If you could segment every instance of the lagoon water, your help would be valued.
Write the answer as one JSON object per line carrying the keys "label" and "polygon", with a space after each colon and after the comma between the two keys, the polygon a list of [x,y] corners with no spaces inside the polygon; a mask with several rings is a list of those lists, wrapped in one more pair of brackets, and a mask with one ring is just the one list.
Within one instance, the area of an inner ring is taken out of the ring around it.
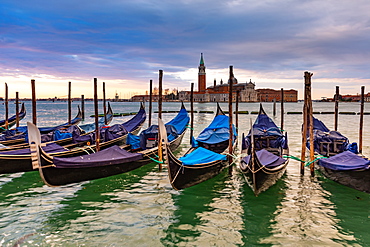
{"label": "lagoon water", "polygon": [[[166,167],[160,172],[155,162],[134,171],[106,178],[60,187],[47,187],[41,180],[37,171],[34,172],[0,175],[0,246],[13,246],[18,240],[21,246],[281,246],[370,246],[370,195],[338,184],[327,179],[317,172],[315,177],[311,178],[307,168],[304,176],[300,175],[299,161],[290,160],[287,171],[281,180],[256,198],[235,165],[231,176],[226,171],[214,178],[196,186],[180,191],[173,190],[168,180]],[[67,122],[67,102],[37,102],[38,124],[43,127]],[[299,157],[301,148],[301,133],[302,115],[285,114],[284,128],[288,133],[291,154]],[[339,130],[353,142],[358,142],[359,124],[359,115],[339,115]],[[195,136],[213,120],[213,114],[194,113]],[[370,115],[364,115],[363,153],[370,158]],[[136,112],[139,108],[139,103],[120,102],[111,102],[114,112]],[[256,114],[239,115],[239,140],[242,132],[248,132],[250,119],[255,120]],[[349,112],[360,112],[360,103],[340,103],[338,111]],[[313,102],[314,111],[334,111],[334,103]],[[272,116],[273,103],[263,103],[266,112],[280,126],[280,106],[278,103],[276,117]],[[319,114],[315,116],[323,121],[331,130],[334,125],[334,115]],[[217,106],[213,103],[194,103],[196,111],[204,110],[215,111]],[[241,103],[238,109],[242,111],[258,111],[259,103]],[[285,112],[302,111],[302,103],[285,103]],[[94,121],[89,116],[94,112],[92,102],[85,102],[86,117],[85,123]],[[176,154],[181,155],[190,147],[188,132]],[[163,104],[163,110],[179,110],[180,103],[167,103]],[[28,113],[22,124],[32,120],[30,102],[26,102]],[[116,117],[111,124],[123,122],[131,117]],[[163,113],[163,119],[168,122],[176,113]],[[73,117],[77,112],[78,102],[72,102]],[[227,103],[221,103],[222,109],[228,110]],[[365,106],[365,111],[370,111],[368,102]],[[4,116],[4,109],[0,109],[0,116]],[[15,109],[11,108],[10,115],[14,115]],[[190,104],[186,102],[186,108],[190,110]],[[156,122],[156,113],[152,120]]]}

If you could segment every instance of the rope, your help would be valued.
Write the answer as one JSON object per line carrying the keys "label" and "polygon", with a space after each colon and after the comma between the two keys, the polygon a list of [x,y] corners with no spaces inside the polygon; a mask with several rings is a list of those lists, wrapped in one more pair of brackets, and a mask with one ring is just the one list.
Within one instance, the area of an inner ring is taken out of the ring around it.
{"label": "rope", "polygon": [[164,162],[163,161],[155,160],[154,158],[148,157],[150,159],[155,162],[160,164],[164,164]]}
{"label": "rope", "polygon": [[327,158],[329,157],[321,156],[322,155],[319,156],[312,161],[306,163],[305,166],[306,167],[318,160],[322,159],[323,158]]}

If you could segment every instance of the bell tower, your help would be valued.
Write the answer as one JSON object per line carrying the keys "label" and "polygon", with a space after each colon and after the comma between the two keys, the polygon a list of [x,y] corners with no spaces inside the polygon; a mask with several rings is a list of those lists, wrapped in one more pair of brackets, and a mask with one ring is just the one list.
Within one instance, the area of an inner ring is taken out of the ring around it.
{"label": "bell tower", "polygon": [[205,92],[206,88],[206,74],[205,70],[206,68],[204,64],[203,53],[201,53],[200,66],[199,64],[198,70],[199,68],[198,77],[198,91],[201,92]]}

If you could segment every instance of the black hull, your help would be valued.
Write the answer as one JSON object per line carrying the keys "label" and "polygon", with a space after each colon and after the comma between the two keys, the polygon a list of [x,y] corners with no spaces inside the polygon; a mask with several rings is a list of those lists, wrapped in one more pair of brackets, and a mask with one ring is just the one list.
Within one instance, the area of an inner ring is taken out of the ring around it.
{"label": "black hull", "polygon": [[370,169],[365,170],[351,171],[352,170],[344,171],[340,171],[334,170],[317,165],[317,166],[319,170],[325,177],[338,183],[352,188],[363,192],[370,193]]}
{"label": "black hull", "polygon": [[274,169],[269,169],[261,165],[256,159],[254,168],[247,164],[242,160],[240,166],[242,172],[246,178],[247,183],[251,188],[256,196],[262,192],[266,190],[276,183],[283,175],[285,173],[288,161]]}
{"label": "black hull", "polygon": [[183,165],[170,151],[168,154],[168,171],[170,182],[172,186],[175,190],[181,190],[193,186],[210,179],[214,177],[220,173],[224,168],[228,166],[228,161],[217,161],[206,164],[200,165],[189,165],[191,166]]}
{"label": "black hull", "polygon": [[[34,170],[31,161],[31,155],[0,155],[0,174],[5,174],[21,172],[28,172]],[[71,157],[80,155],[84,155],[88,153],[96,152],[96,145],[92,145],[87,148],[83,148],[83,147],[76,149],[68,151],[56,153],[50,153],[49,156],[64,157]],[[110,147],[114,145],[120,145],[126,141],[127,135],[126,135],[119,138],[109,141],[100,144],[100,149],[104,149]],[[135,134],[140,130],[141,126],[140,126],[132,133]]]}
{"label": "black hull", "polygon": [[[99,167],[77,168],[63,168],[47,167],[52,165],[52,157],[41,153],[41,160],[43,168],[39,168],[40,175],[46,185],[51,186],[59,186],[74,183],[91,180],[107,177],[131,171],[153,162],[152,158],[153,159],[157,160],[158,149],[157,147],[152,149],[143,151],[143,159],[137,161],[115,165],[103,166]],[[181,143],[183,137],[185,133],[185,130],[178,138],[174,140],[169,144],[171,149],[174,150],[178,148]]]}

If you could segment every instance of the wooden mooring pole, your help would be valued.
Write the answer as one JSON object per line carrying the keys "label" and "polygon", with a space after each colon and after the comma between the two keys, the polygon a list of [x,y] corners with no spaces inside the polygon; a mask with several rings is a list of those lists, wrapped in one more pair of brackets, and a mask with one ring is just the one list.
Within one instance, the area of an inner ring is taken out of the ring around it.
{"label": "wooden mooring pole", "polygon": [[107,113],[106,106],[106,93],[105,86],[105,82],[103,82],[103,106],[104,120],[104,124],[107,125],[107,120],[106,111]]}
{"label": "wooden mooring pole", "polygon": [[15,100],[16,106],[16,128],[19,127],[19,120],[20,122],[19,117],[19,92],[16,92],[16,96]]}
{"label": "wooden mooring pole", "polygon": [[314,73],[309,73],[308,75],[309,79],[308,92],[307,96],[308,100],[308,113],[309,119],[308,117],[309,125],[309,129],[310,147],[310,163],[311,161],[310,168],[310,172],[312,177],[314,177],[314,162],[313,164],[314,156],[314,145],[313,126],[313,112],[312,97],[311,90],[312,92],[311,82],[311,78],[313,74]]}
{"label": "wooden mooring pole", "polygon": [[8,100],[8,86],[6,82],[5,85],[5,129],[8,129],[9,125],[8,127],[9,122],[8,121],[9,115]]}
{"label": "wooden mooring pole", "polygon": [[284,132],[284,90],[285,89],[281,88],[281,101],[280,99],[281,105],[281,127],[280,127],[282,132],[283,130]]}
{"label": "wooden mooring pole", "polygon": [[[163,70],[159,70],[159,91],[158,108],[158,118],[162,119],[162,84],[163,74]],[[159,171],[163,170],[162,169],[162,163],[159,163]],[[163,157],[163,153],[158,155],[160,156],[158,157]],[[162,145],[162,143],[159,144]],[[160,161],[162,161],[161,159]]]}
{"label": "wooden mooring pole", "polygon": [[192,144],[193,132],[194,134],[193,130],[194,126],[194,99],[193,95],[194,91],[194,83],[191,83],[191,87],[190,100],[190,106],[191,118],[190,122],[191,120],[190,129],[190,144]]}
{"label": "wooden mooring pole", "polygon": [[81,104],[82,116],[82,120],[86,119],[85,118],[85,108],[84,95],[81,95]]}
{"label": "wooden mooring pole", "polygon": [[36,106],[36,98],[35,85],[35,81],[33,78],[31,81],[32,100],[32,121],[34,125],[37,125],[37,118],[36,109],[37,111]]}
{"label": "wooden mooring pole", "polygon": [[68,85],[68,123],[71,124],[71,83],[69,80]]}
{"label": "wooden mooring pole", "polygon": [[159,91],[158,108],[158,118],[161,118],[162,120],[162,84],[163,74],[163,70],[159,70]]}
{"label": "wooden mooring pole", "polygon": [[273,101],[273,115],[275,118],[276,114],[276,98],[274,98]]}
{"label": "wooden mooring pole", "polygon": [[94,78],[94,100],[95,122],[95,131],[96,137],[95,135],[96,147],[96,151],[99,151],[100,149],[100,132],[99,127],[98,106],[98,102],[97,85],[97,78]]}
{"label": "wooden mooring pole", "polygon": [[338,116],[339,100],[339,86],[336,86],[335,102],[335,110],[334,125],[334,130],[337,131],[338,129]]}
{"label": "wooden mooring pole", "polygon": [[152,80],[150,80],[149,85],[149,114],[148,127],[152,126],[151,125],[152,119],[152,105],[153,97],[152,99],[153,94],[152,89]]}
{"label": "wooden mooring pole", "polygon": [[[229,153],[230,155],[228,157],[229,165],[233,164],[232,163],[233,159],[231,155],[233,154],[233,127],[232,129],[233,122],[232,117],[233,113],[232,109],[233,93],[233,81],[234,77],[233,72],[233,66],[230,66],[229,69],[229,111]],[[231,173],[232,169],[232,168],[233,167],[229,166],[229,173]]]}
{"label": "wooden mooring pole", "polygon": [[361,97],[360,114],[360,119],[359,136],[359,153],[363,154],[362,153],[362,149],[363,149],[362,145],[363,139],[363,130],[364,108],[364,96],[365,86],[362,86],[361,89]]}
{"label": "wooden mooring pole", "polygon": [[237,90],[236,95],[236,99],[235,114],[235,124],[236,132],[238,135],[238,118],[239,104],[239,100],[240,92],[241,91]]}

